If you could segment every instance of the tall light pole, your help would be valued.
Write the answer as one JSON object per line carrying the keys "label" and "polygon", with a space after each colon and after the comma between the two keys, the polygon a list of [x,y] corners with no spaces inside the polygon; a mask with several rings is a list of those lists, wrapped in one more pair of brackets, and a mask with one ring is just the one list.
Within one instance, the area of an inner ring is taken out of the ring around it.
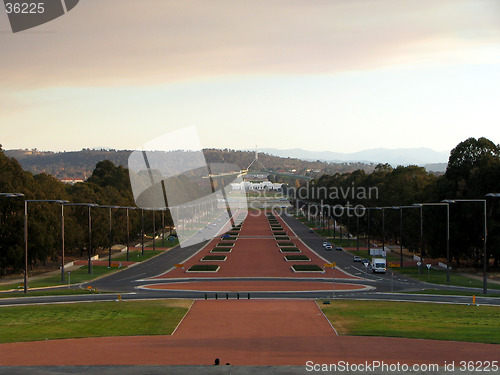
{"label": "tall light pole", "polygon": [[64,206],[79,206],[88,207],[88,228],[89,232],[88,239],[89,237],[88,250],[88,273],[91,274],[91,213],[90,211],[91,207],[96,207],[99,205],[92,203],[64,203],[61,208],[62,218],[62,254],[61,277],[61,281],[63,282],[65,281],[64,262],[65,247],[64,242]]}
{"label": "tall light pole", "polygon": [[[487,265],[488,261],[487,254],[487,206],[486,199],[456,199],[452,200],[447,200],[446,203],[467,202],[483,203],[484,220],[483,255],[483,294],[487,294]],[[493,196],[489,194],[485,196]]]}
{"label": "tall light pole", "polygon": [[[410,206],[396,206],[392,208],[400,211],[400,240],[399,238],[400,244],[400,268],[403,268],[403,243],[402,239],[403,233],[403,209],[414,208],[418,207],[414,205]],[[422,231],[421,234],[422,236]]]}
{"label": "tall light pole", "polygon": [[382,210],[382,208],[380,207],[367,207],[369,208],[365,208],[368,212],[368,222],[367,235],[368,239],[367,248],[368,255],[370,255],[370,230],[371,218],[370,211],[373,210]]}
{"label": "tall light pole", "polygon": [[[69,202],[64,200],[39,200],[31,199],[24,201],[24,237],[25,251],[25,255],[24,286],[24,293],[26,294],[28,290],[28,233],[28,202],[46,202],[63,204]],[[62,235],[64,239],[64,230]]]}
{"label": "tall light pole", "polygon": [[449,268],[450,260],[450,217],[449,202],[447,201],[443,201],[439,203],[419,203],[414,205],[417,206],[446,206],[447,218],[446,241],[446,257],[447,261],[446,268],[446,275],[447,281],[449,284],[450,280],[450,271],[449,273],[450,266]]}
{"label": "tall light pole", "polygon": [[120,207],[126,209],[126,216],[127,240],[127,254],[126,258],[128,262],[129,261],[129,257],[130,241],[130,235],[129,210],[134,210],[139,209],[136,207]]}
{"label": "tall light pole", "polygon": [[164,245],[165,235],[164,231],[165,229],[165,210],[162,210],[162,247],[166,246]]}
{"label": "tall light pole", "polygon": [[418,207],[420,212],[420,265],[418,268],[419,272],[419,276],[423,274],[423,205],[421,204],[413,204],[414,207]]}
{"label": "tall light pole", "polygon": [[116,209],[121,207],[117,206],[111,205],[101,205],[97,207],[104,208],[108,208],[109,210],[109,240],[108,259],[108,268],[111,268],[111,262],[112,234],[112,209]]}
{"label": "tall light pole", "polygon": [[141,255],[144,255],[144,245],[145,247],[144,240],[144,235],[145,237],[144,228],[144,210],[145,209],[141,208]]}

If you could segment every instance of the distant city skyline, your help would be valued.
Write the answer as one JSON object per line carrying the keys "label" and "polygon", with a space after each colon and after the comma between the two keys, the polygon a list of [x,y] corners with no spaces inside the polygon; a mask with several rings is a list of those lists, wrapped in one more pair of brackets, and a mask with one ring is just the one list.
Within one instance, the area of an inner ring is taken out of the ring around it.
{"label": "distant city skyline", "polygon": [[274,3],[262,0],[221,1],[129,0],[87,0],[63,17],[26,32],[11,34],[5,12],[0,12],[0,52],[2,56],[0,96],[0,141],[4,149],[26,148],[53,151],[66,151],[101,147],[133,150],[163,134],[189,126],[196,126],[203,147],[242,149],[267,148],[341,152],[347,153],[376,148],[398,149],[426,147],[440,152],[448,151],[469,137],[485,137],[500,144],[500,89],[500,4],[495,0],[424,0],[418,3],[398,0],[318,0],[312,1],[286,0]]}

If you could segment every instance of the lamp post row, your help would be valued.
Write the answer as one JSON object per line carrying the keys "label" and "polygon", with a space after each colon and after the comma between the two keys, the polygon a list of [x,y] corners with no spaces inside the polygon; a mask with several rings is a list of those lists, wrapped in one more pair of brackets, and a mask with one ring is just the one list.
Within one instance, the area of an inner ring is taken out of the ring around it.
{"label": "lamp post row", "polygon": [[[122,208],[126,209],[127,227],[127,261],[129,260],[130,244],[130,235],[129,210],[134,210],[141,209],[141,239],[142,255],[144,255],[144,208],[101,205],[90,203],[70,203],[66,200],[44,199],[26,199],[24,202],[24,247],[25,257],[24,264],[24,293],[27,293],[28,287],[28,203],[36,202],[57,203],[61,205],[61,281],[65,282],[65,272],[64,268],[65,260],[65,231],[64,206],[81,206],[88,207],[88,273],[92,273],[91,253],[92,243],[92,229],[91,208],[109,208],[109,249],[108,266],[111,266],[112,229],[112,209]],[[7,198],[25,197],[23,193],[0,193],[0,197]],[[164,222],[164,212],[162,212],[162,226]],[[153,212],[153,219],[155,209],[151,209]]]}
{"label": "lamp post row", "polygon": [[[446,200],[436,203],[417,203],[410,206],[378,207],[372,207],[364,208],[368,213],[368,251],[370,248],[370,210],[382,210],[382,231],[383,251],[385,248],[385,209],[391,208],[396,210],[400,210],[400,267],[403,267],[402,245],[403,225],[403,215],[402,210],[408,208],[420,208],[420,259],[419,274],[422,274],[423,256],[423,206],[446,206],[446,223],[447,221],[446,232],[446,276],[447,282],[450,282],[450,211],[449,204],[460,203],[474,202],[483,204],[484,220],[483,249],[483,294],[487,294],[487,267],[488,263],[487,250],[487,199],[456,199],[454,200]],[[500,193],[489,193],[485,197],[496,198],[500,198]],[[359,220],[357,220],[357,236],[359,236]],[[355,209],[350,207],[341,207],[344,209]],[[356,248],[359,250],[359,241]]]}

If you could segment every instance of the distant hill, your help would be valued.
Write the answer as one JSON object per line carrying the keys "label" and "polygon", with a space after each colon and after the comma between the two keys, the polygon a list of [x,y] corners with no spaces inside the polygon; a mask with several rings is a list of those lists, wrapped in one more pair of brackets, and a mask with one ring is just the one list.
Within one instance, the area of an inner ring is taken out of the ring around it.
{"label": "distant hill", "polygon": [[[36,174],[43,173],[48,173],[60,179],[69,178],[85,179],[89,177],[99,161],[110,160],[116,165],[127,167],[130,150],[106,150],[84,149],[80,151],[64,152],[42,152],[35,150],[8,150],[4,151],[7,156],[17,159],[24,169]],[[259,152],[259,160],[267,170],[314,177],[318,177],[324,174],[331,174],[349,172],[360,169],[369,172],[373,171],[375,164],[352,162],[332,162],[305,160],[292,157],[282,157]],[[225,149],[207,149],[203,151],[208,162],[224,162],[233,163],[244,169],[255,159],[255,151],[241,151]]]}
{"label": "distant hill", "polygon": [[417,165],[422,166],[440,164],[446,164],[449,156],[449,152],[438,152],[428,148],[387,149],[383,148],[370,149],[352,153],[344,153],[328,151],[311,151],[300,149],[292,149],[282,150],[271,148],[265,148],[260,151],[273,155],[297,158],[304,160],[317,160],[329,162],[356,162],[370,164],[388,163],[394,166],[403,165]]}

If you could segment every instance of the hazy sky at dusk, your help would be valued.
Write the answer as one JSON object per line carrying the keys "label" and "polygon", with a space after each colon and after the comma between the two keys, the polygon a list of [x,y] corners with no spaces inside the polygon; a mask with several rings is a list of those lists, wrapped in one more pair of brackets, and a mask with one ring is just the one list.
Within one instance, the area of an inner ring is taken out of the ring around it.
{"label": "hazy sky at dusk", "polygon": [[446,151],[468,137],[486,136],[496,143],[500,143],[500,3],[496,0],[276,0],[85,0],[65,16],[31,30],[12,35],[2,4],[0,15],[0,142],[6,148],[37,148],[43,150],[73,150],[88,147],[135,148],[159,135],[187,126],[197,126],[203,147],[237,148],[271,147],[350,152],[370,148],[428,147]]}

